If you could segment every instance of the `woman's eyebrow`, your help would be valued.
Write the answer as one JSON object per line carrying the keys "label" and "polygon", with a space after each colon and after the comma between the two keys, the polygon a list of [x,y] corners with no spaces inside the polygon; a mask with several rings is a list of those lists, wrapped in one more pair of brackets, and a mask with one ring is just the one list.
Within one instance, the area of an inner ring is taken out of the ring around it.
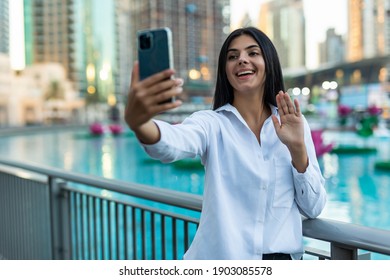
{"label": "woman's eyebrow", "polygon": [[[259,49],[261,48],[257,45],[251,45],[245,48],[245,50],[247,50],[253,48],[259,48]],[[232,48],[230,50],[229,48],[227,52],[234,51],[238,51],[238,49]]]}

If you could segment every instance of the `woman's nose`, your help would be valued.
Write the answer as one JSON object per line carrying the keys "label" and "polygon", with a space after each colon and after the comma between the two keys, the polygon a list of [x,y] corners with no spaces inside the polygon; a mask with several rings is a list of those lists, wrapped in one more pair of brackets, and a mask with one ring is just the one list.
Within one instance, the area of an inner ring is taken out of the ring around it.
{"label": "woman's nose", "polygon": [[247,57],[241,56],[240,56],[238,60],[239,64],[240,65],[248,63],[248,62],[246,58]]}

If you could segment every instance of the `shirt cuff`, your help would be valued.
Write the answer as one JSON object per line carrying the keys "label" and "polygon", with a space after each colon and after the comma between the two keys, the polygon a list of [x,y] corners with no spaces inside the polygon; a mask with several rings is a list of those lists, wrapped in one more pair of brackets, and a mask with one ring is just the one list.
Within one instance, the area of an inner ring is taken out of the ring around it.
{"label": "shirt cuff", "polygon": [[311,189],[316,193],[318,193],[318,190],[315,189],[311,186],[315,185],[313,182],[316,175],[318,176],[316,171],[313,166],[310,162],[310,159],[309,162],[305,172],[302,173],[298,172],[296,168],[295,167],[291,168],[293,169],[293,176],[296,183],[296,186],[310,186]]}

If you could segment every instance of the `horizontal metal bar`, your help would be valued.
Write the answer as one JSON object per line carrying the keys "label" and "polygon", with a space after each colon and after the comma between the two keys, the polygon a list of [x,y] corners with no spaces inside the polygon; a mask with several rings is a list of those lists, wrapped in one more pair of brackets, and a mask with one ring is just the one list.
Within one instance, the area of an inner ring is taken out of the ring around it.
{"label": "horizontal metal bar", "polygon": [[192,210],[200,211],[202,206],[202,196],[183,192],[179,192],[150,186],[133,183],[123,182],[123,181],[96,176],[77,173],[69,171],[64,172],[64,170],[62,169],[44,166],[36,163],[20,162],[8,159],[0,158],[0,164],[11,166],[28,170],[34,172],[51,176],[65,180],[74,182],[98,187],[117,192],[141,198],[155,201]]}
{"label": "horizontal metal bar", "polygon": [[316,248],[306,246],[304,249],[306,254],[314,256],[319,258],[320,259],[331,259],[330,252]]}
{"label": "horizontal metal bar", "polygon": [[313,238],[333,243],[340,243],[352,247],[375,252],[383,254],[390,255],[390,231],[374,228],[367,227],[355,224],[332,220],[321,218],[323,219],[307,219],[303,221],[303,233],[305,237]]}
{"label": "horizontal metal bar", "polygon": [[0,136],[9,136],[18,135],[35,134],[45,132],[49,132],[60,131],[62,132],[66,130],[83,129],[88,129],[89,125],[71,124],[62,124],[60,125],[54,125],[34,126],[12,127],[4,127],[0,129]]}

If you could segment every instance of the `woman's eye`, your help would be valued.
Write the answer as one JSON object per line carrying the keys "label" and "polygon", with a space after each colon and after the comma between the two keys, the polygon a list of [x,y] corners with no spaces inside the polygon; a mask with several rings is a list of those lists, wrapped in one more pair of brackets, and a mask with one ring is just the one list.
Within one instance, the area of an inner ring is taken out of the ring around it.
{"label": "woman's eye", "polygon": [[249,55],[251,56],[255,56],[260,54],[257,52],[250,52]]}
{"label": "woman's eye", "polygon": [[237,58],[237,55],[229,55],[228,58],[228,60],[233,60]]}

